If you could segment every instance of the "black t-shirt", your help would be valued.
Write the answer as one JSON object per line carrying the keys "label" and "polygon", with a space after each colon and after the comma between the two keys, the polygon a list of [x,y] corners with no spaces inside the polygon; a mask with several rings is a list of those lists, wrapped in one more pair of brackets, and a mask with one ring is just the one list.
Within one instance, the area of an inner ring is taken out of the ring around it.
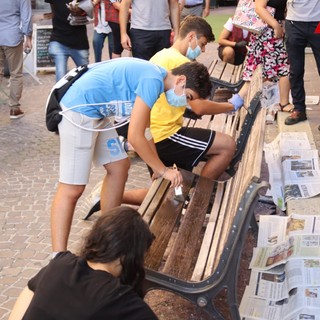
{"label": "black t-shirt", "polygon": [[66,5],[71,1],[69,0],[45,0],[45,2],[52,4],[53,18],[52,20],[53,28],[51,36],[50,41],[56,41],[62,44],[71,48],[80,50],[89,49],[89,44],[87,34],[87,30],[86,25],[76,26],[71,26],[67,19],[70,13],[70,12]]}
{"label": "black t-shirt", "polygon": [[269,0],[267,4],[267,5],[276,9],[274,17],[277,20],[284,20],[285,18],[285,13],[287,0]]}
{"label": "black t-shirt", "polygon": [[33,278],[28,283],[29,289],[34,292],[33,298],[23,318],[25,320],[85,320],[89,319],[96,320],[127,320],[156,320],[156,316],[148,305],[134,292],[130,286],[121,285],[118,279],[107,272],[98,270],[94,270],[82,259],[67,251],[59,254]]}

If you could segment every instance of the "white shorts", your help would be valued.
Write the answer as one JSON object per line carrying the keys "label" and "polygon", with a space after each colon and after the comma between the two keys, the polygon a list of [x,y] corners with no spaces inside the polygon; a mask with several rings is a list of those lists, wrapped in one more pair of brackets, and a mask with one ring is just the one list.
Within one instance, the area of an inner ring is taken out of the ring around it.
{"label": "white shorts", "polygon": [[[118,135],[111,122],[109,118],[97,119],[91,118],[85,115],[71,111],[66,111],[59,125],[60,147],[60,172],[59,181],[63,183],[75,185],[86,185],[89,181],[90,172],[92,163],[96,166],[100,166],[127,158],[127,154],[121,145]],[[97,132],[82,129],[71,123],[66,117],[70,119],[75,123],[83,127],[90,129],[112,128],[110,130]]]}

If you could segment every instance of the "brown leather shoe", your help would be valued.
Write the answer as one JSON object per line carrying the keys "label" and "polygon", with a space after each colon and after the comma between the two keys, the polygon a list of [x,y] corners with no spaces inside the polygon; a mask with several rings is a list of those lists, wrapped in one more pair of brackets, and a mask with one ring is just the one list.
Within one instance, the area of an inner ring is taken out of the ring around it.
{"label": "brown leather shoe", "polygon": [[285,124],[288,125],[292,125],[298,123],[298,122],[307,120],[307,117],[305,112],[302,112],[294,110],[291,114],[291,115],[286,118],[285,120]]}

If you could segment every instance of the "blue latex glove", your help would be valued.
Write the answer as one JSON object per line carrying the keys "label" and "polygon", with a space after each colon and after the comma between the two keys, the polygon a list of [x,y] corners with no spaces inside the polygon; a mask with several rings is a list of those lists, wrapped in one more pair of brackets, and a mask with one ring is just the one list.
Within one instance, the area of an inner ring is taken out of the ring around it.
{"label": "blue latex glove", "polygon": [[227,101],[230,102],[234,107],[234,111],[236,111],[242,107],[244,103],[244,101],[240,96],[239,94],[235,94]]}

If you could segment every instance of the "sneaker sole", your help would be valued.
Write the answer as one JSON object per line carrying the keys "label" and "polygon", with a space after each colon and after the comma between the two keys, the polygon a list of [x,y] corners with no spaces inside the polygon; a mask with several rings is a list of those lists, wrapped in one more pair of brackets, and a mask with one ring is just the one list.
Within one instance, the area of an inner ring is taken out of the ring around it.
{"label": "sneaker sole", "polygon": [[24,114],[20,114],[22,115],[15,115],[17,116],[10,115],[10,119],[14,120],[24,117]]}

